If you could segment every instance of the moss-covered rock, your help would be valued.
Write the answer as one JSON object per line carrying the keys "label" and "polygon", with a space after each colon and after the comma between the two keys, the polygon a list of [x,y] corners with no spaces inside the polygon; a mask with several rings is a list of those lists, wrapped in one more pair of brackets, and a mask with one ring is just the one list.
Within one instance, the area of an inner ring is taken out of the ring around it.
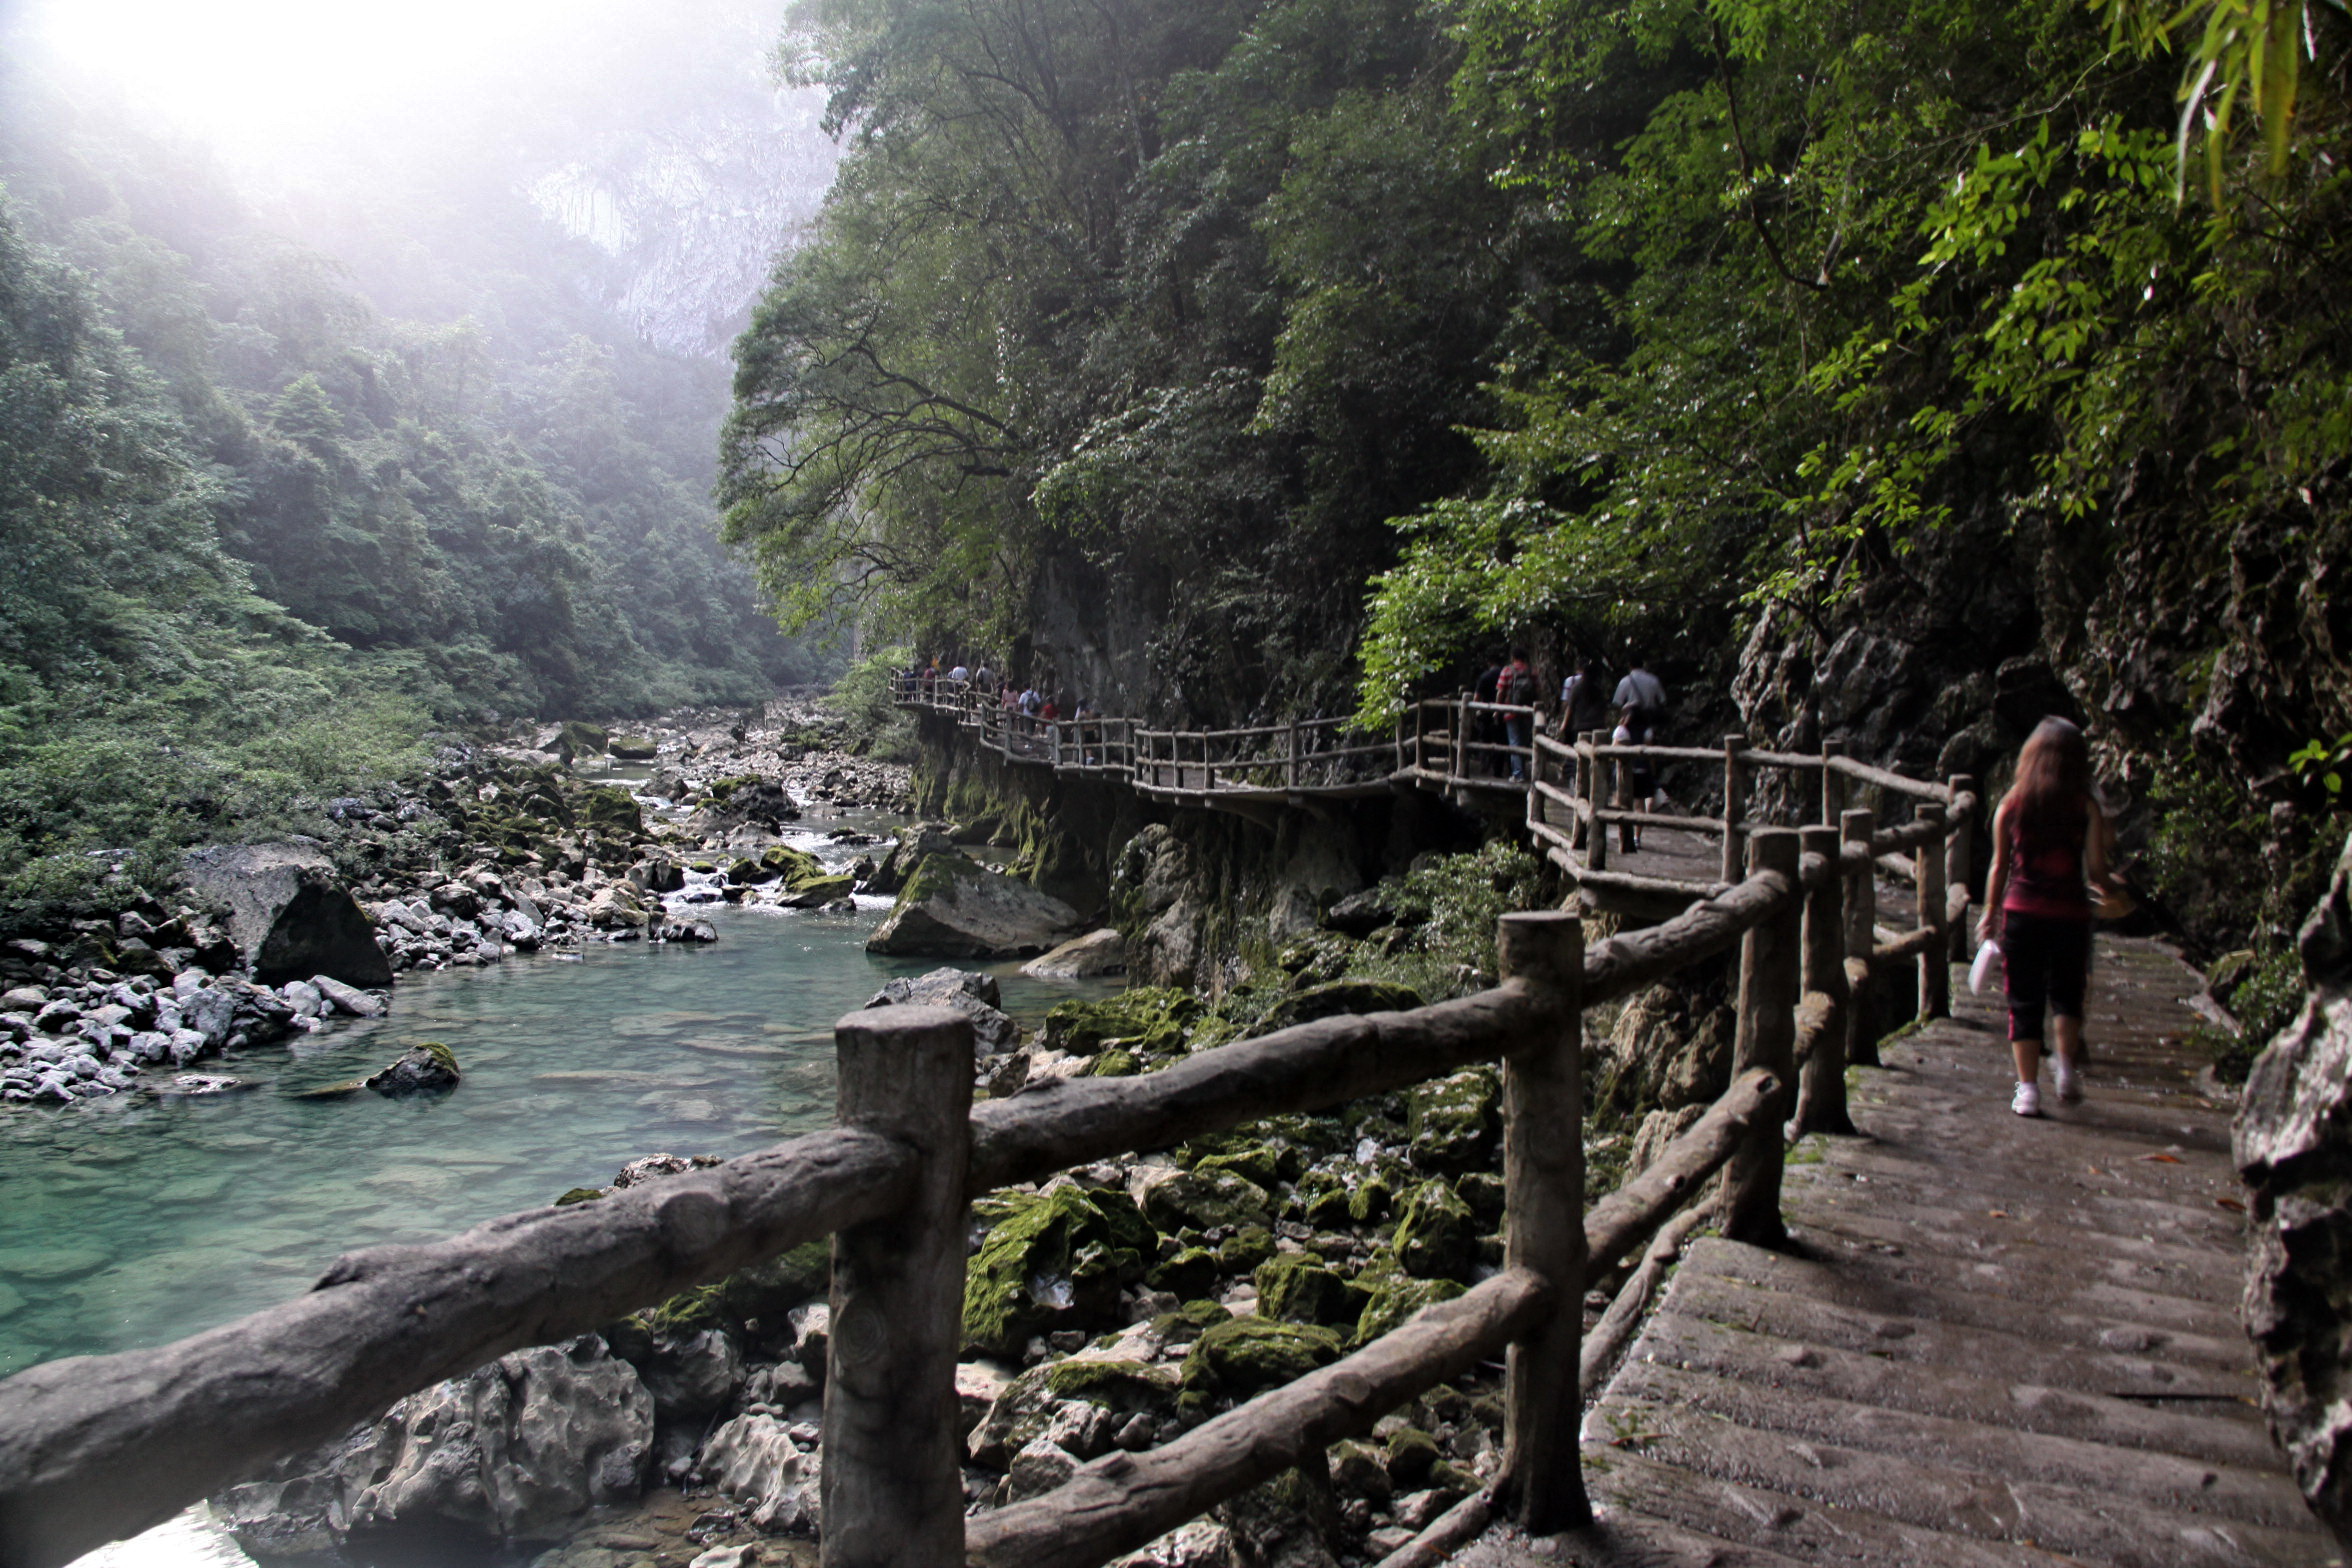
{"label": "moss-covered rock", "polygon": [[642,811],[637,801],[627,790],[610,786],[592,785],[584,788],[582,819],[589,831],[627,837],[641,836],[643,832]]}
{"label": "moss-covered rock", "polygon": [[546,748],[568,762],[579,756],[591,756],[604,754],[608,744],[607,733],[601,726],[572,719],[559,725],[556,735]]}
{"label": "moss-covered rock", "polygon": [[1273,1234],[1264,1226],[1244,1226],[1219,1245],[1217,1252],[1219,1267],[1223,1273],[1236,1276],[1251,1273],[1259,1264],[1274,1256],[1275,1248]]}
{"label": "moss-covered rock", "polygon": [[1314,1253],[1280,1254],[1257,1267],[1252,1278],[1258,1292],[1258,1313],[1262,1316],[1288,1322],[1352,1328],[1363,1310],[1367,1295],[1322,1262]]}
{"label": "moss-covered rock", "polygon": [[1333,1016],[1413,1009],[1424,1004],[1421,995],[1409,986],[1385,981],[1345,979],[1307,987],[1283,997],[1257,1021],[1257,1031],[1266,1032]]}
{"label": "moss-covered rock", "polygon": [[727,882],[740,886],[762,885],[777,881],[780,876],[779,872],[764,865],[757,859],[745,857],[736,860],[729,865],[727,872]]}
{"label": "moss-covered rock", "polygon": [[1139,1410],[1167,1410],[1173,1407],[1181,1388],[1177,1368],[1127,1359],[1081,1357],[1031,1368],[1016,1376],[997,1397],[968,1439],[968,1451],[975,1462],[991,1469],[1005,1469],[1020,1451],[1056,1423],[1058,1406],[1073,1401],[1089,1403],[1123,1416]]}
{"label": "moss-covered rock", "polygon": [[1142,1196],[1143,1211],[1157,1229],[1173,1232],[1188,1228],[1206,1231],[1222,1226],[1264,1226],[1271,1218],[1272,1198],[1266,1188],[1230,1171],[1214,1170],[1207,1172],[1178,1170],[1152,1182]]}
{"label": "moss-covered rock", "polygon": [[1334,1444],[1329,1452],[1329,1465],[1335,1488],[1344,1496],[1365,1497],[1376,1507],[1384,1506],[1391,1497],[1393,1489],[1387,1470],[1387,1455],[1382,1449],[1361,1441],[1349,1440]]}
{"label": "moss-covered rock", "polygon": [[[597,1200],[606,1195],[602,1188],[572,1188],[554,1200],[554,1206],[561,1207]],[[357,1088],[356,1082],[352,1087]]]}
{"label": "moss-covered rock", "polygon": [[650,738],[634,736],[612,736],[606,746],[611,755],[622,760],[635,761],[651,760],[658,755],[658,744]]}
{"label": "moss-covered rock", "polygon": [[1398,1260],[1407,1272],[1423,1279],[1458,1279],[1465,1276],[1475,1258],[1478,1225],[1471,1210],[1446,1181],[1434,1178],[1415,1187],[1399,1207],[1393,1243]]}
{"label": "moss-covered rock", "polygon": [[805,851],[783,845],[773,845],[763,850],[758,858],[760,865],[789,886],[828,874],[816,856]]}
{"label": "moss-covered rock", "polygon": [[1078,1076],[1098,1076],[1109,1077],[1132,1076],[1146,1070],[1143,1059],[1124,1049],[1113,1048],[1099,1053],[1079,1072]]}
{"label": "moss-covered rock", "polygon": [[1493,1068],[1478,1067],[1417,1085],[1409,1095],[1408,1125],[1413,1163],[1424,1169],[1458,1174],[1493,1165],[1501,1133],[1499,1077]]}
{"label": "moss-covered rock", "polygon": [[786,901],[792,906],[802,908],[818,908],[850,896],[854,890],[855,879],[847,874],[814,877],[797,883],[787,882],[788,895]]}
{"label": "moss-covered rock", "polygon": [[1059,1399],[1084,1399],[1121,1412],[1171,1405],[1179,1390],[1180,1373],[1173,1367],[1127,1359],[1095,1359],[1083,1357],[1051,1364],[1044,1368],[1046,1387]]}
{"label": "moss-covered rock", "polygon": [[738,1319],[769,1317],[824,1295],[830,1286],[831,1247],[829,1241],[817,1240],[741,1270],[723,1282],[721,1287],[727,1309]]}
{"label": "moss-covered rock", "polygon": [[1504,1216],[1507,1189],[1501,1176],[1492,1172],[1472,1172],[1456,1178],[1454,1183],[1456,1192],[1470,1208],[1481,1230],[1490,1233],[1498,1229]]}
{"label": "moss-covered rock", "polygon": [[1146,1280],[1153,1288],[1187,1298],[1202,1296],[1215,1287],[1220,1271],[1218,1256],[1213,1250],[1201,1247],[1188,1247],[1151,1267]]}
{"label": "moss-covered rock", "polygon": [[983,1353],[1017,1354],[1032,1335],[1054,1328],[1107,1326],[1117,1315],[1119,1289],[1141,1279],[1157,1241],[1135,1204],[1122,1193],[1064,1186],[1042,1194],[1014,1198],[1012,1210],[989,1233],[968,1266],[963,1325],[968,1346]]}
{"label": "moss-covered rock", "polygon": [[1302,1221],[1320,1231],[1345,1229],[1352,1221],[1352,1194],[1336,1177],[1320,1183],[1303,1183],[1293,1198],[1293,1207]]}
{"label": "moss-covered rock", "polygon": [[1222,1171],[1236,1175],[1270,1192],[1280,1180],[1279,1163],[1273,1150],[1259,1146],[1232,1153],[1213,1154],[1195,1160],[1189,1168],[1196,1174],[1211,1174]]}
{"label": "moss-covered rock", "polygon": [[1204,1329],[1183,1363],[1182,1384],[1185,1394],[1241,1400],[1301,1377],[1339,1358],[1343,1347],[1339,1336],[1326,1329],[1254,1316],[1231,1319]]}
{"label": "moss-covered rock", "polygon": [[1370,1282],[1366,1303],[1355,1328],[1354,1343],[1361,1345],[1378,1338],[1403,1324],[1425,1307],[1462,1296],[1465,1287],[1451,1280],[1420,1280],[1399,1274],[1382,1277]]}
{"label": "moss-covered rock", "polygon": [[1402,1427],[1390,1434],[1386,1446],[1386,1466],[1390,1483],[1398,1492],[1420,1490],[1442,1457],[1442,1451],[1434,1436],[1418,1428]]}
{"label": "moss-covered rock", "polygon": [[1187,992],[1171,988],[1137,988],[1103,1000],[1060,1002],[1050,1009],[1042,1025],[1041,1044],[1047,1049],[1090,1056],[1114,1042],[1137,1055],[1182,1055],[1188,1026],[1200,1016],[1200,1002]]}
{"label": "moss-covered rock", "polygon": [[1181,1338],[1232,1318],[1234,1314],[1216,1301],[1196,1299],[1187,1302],[1175,1312],[1165,1313],[1151,1320],[1151,1329],[1166,1338]]}
{"label": "moss-covered rock", "polygon": [[1393,1205],[1393,1188],[1383,1175],[1372,1174],[1359,1183],[1349,1196],[1349,1215],[1356,1225],[1375,1224],[1387,1217]]}

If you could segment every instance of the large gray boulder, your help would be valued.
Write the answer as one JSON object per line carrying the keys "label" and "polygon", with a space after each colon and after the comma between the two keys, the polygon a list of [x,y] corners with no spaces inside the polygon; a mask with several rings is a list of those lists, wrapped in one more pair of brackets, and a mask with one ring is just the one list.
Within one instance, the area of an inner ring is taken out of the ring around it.
{"label": "large gray boulder", "polygon": [[185,878],[195,898],[224,912],[231,941],[259,981],[274,983],[323,975],[363,988],[380,988],[393,983],[391,963],[376,942],[372,924],[340,880],[326,855],[296,843],[205,847],[189,852],[184,861]]}
{"label": "large gray boulder", "polygon": [[867,951],[890,955],[977,958],[1026,957],[1048,951],[1079,921],[1072,907],[1014,878],[985,869],[960,852],[946,851],[927,855],[914,870],[890,915],[868,940]]}
{"label": "large gray boulder", "polygon": [[867,1009],[895,1005],[940,1005],[954,1008],[973,1019],[976,1055],[995,1055],[1016,1048],[1020,1041],[1019,1025],[1001,1010],[1001,991],[995,978],[984,973],[942,967],[920,976],[891,978],[865,1005]]}
{"label": "large gray boulder", "polygon": [[1022,973],[1032,978],[1052,980],[1072,980],[1125,975],[1128,961],[1125,941],[1116,929],[1104,927],[1069,940],[1023,966]]}
{"label": "large gray boulder", "polygon": [[303,1460],[281,1467],[271,1479],[232,1488],[214,1503],[240,1543],[266,1558],[331,1550],[348,1533],[445,1541],[452,1530],[509,1542],[560,1538],[599,1506],[632,1500],[642,1489],[654,1440],[654,1400],[631,1365],[610,1355],[603,1340],[590,1334],[567,1344],[523,1350],[399,1401],[382,1420]]}
{"label": "large gray boulder", "polygon": [[2265,1379],[2265,1405],[2274,1434],[2289,1456],[2306,1501],[2339,1543],[2352,1548],[2352,841],[2348,843],[2328,893],[2302,929],[2299,945],[2311,991],[2298,1019],[2273,1040],[2253,1064],[2234,1131],[2235,1160],[2252,1194],[2253,1247],[2242,1311]]}

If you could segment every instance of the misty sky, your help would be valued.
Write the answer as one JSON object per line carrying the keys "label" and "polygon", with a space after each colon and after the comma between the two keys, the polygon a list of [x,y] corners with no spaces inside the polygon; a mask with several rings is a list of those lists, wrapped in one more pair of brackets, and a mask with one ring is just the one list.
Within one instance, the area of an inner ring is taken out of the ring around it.
{"label": "misty sky", "polygon": [[778,90],[769,72],[787,0],[80,0],[0,0],[0,42],[14,65],[63,84],[87,110],[208,145],[251,197],[309,196],[309,202],[279,209],[281,225],[333,252],[337,235],[304,218],[318,203],[360,191],[391,205],[493,180],[525,193],[548,217],[613,253],[632,276],[619,306],[652,339],[691,353],[719,353],[781,246],[816,212],[836,151],[817,129],[821,93]]}

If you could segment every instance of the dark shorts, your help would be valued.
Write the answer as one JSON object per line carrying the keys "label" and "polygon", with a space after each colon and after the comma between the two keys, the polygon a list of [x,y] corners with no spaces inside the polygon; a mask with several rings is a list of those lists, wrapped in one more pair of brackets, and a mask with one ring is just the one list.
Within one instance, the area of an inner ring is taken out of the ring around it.
{"label": "dark shorts", "polygon": [[2011,1039],[2045,1039],[2044,1014],[2077,1019],[2083,1018],[2093,928],[2089,920],[2045,917],[2013,910],[2004,911],[2000,941],[2009,1016]]}

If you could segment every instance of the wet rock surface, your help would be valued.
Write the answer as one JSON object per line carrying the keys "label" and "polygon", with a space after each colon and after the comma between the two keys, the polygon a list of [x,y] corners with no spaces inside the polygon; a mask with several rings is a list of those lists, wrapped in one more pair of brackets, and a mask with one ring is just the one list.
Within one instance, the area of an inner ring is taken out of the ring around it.
{"label": "wet rock surface", "polygon": [[890,915],[868,940],[868,950],[879,954],[965,958],[1012,958],[1041,953],[1057,945],[1078,922],[1077,912],[1065,903],[1017,879],[988,869],[957,850],[929,853],[916,866]]}

